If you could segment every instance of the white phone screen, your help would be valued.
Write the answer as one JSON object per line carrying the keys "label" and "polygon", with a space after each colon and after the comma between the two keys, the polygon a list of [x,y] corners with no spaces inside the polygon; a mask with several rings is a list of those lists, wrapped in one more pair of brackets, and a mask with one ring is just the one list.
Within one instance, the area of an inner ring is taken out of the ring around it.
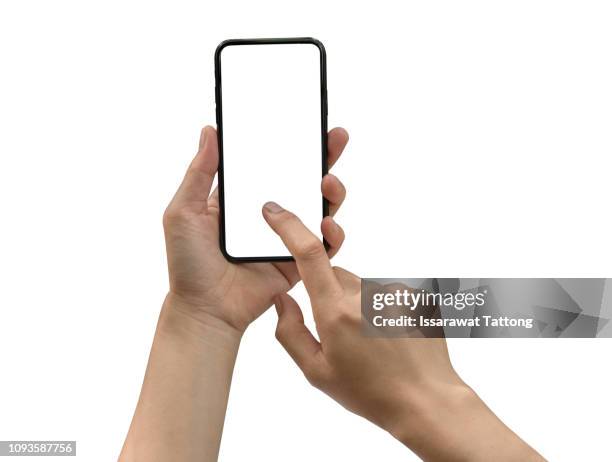
{"label": "white phone screen", "polygon": [[320,188],[322,173],[322,125],[321,50],[313,43],[228,45],[222,48],[219,56],[223,165],[223,181],[225,228],[225,250],[231,257],[242,258],[290,257],[289,253],[278,236],[269,228],[262,215],[262,206],[269,201],[273,201],[296,214],[313,233],[320,237],[320,225],[322,217],[322,198]]}

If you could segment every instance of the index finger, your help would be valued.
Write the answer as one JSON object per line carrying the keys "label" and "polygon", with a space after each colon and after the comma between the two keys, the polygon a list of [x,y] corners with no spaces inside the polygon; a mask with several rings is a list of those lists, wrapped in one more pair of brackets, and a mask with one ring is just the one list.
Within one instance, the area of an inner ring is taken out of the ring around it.
{"label": "index finger", "polygon": [[295,260],[298,270],[310,297],[314,299],[336,295],[341,292],[341,286],[333,271],[326,251],[322,243],[301,221],[296,215],[284,209],[274,202],[267,202],[263,208],[263,214],[265,219],[270,226],[279,236]]}

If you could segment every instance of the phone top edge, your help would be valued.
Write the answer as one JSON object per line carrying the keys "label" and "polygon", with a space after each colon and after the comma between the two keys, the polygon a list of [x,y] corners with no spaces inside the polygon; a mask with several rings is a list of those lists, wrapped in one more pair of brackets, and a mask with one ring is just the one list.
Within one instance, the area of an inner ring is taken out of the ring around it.
{"label": "phone top edge", "polygon": [[254,45],[277,44],[311,44],[317,46],[323,55],[325,52],[325,47],[321,41],[312,37],[286,37],[284,38],[254,38],[232,39],[227,39],[220,42],[216,48],[215,53],[215,57],[218,57],[223,49],[228,46],[243,45]]}

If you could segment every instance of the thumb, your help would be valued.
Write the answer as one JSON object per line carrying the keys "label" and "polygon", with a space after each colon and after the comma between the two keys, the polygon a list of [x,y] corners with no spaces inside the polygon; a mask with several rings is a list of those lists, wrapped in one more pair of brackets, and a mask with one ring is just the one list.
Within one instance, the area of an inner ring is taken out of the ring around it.
{"label": "thumb", "polygon": [[216,131],[211,126],[206,126],[201,133],[198,152],[191,163],[177,192],[168,207],[169,211],[175,211],[186,209],[199,213],[206,211],[208,199],[213,181],[218,169],[219,157]]}
{"label": "thumb", "polygon": [[316,378],[321,368],[321,363],[324,358],[322,354],[321,345],[305,325],[302,311],[299,306],[293,298],[287,294],[280,294],[276,299],[275,304],[278,315],[276,334],[277,339],[302,371],[306,377],[311,383],[316,382]]}

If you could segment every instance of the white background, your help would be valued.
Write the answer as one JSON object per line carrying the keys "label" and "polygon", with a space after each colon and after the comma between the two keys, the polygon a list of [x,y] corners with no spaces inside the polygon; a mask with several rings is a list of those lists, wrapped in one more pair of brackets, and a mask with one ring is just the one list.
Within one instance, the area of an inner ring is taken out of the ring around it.
{"label": "white background", "polygon": [[[0,439],[78,439],[79,461],[103,461],[116,459],[135,406],[160,305],[167,287],[161,216],[195,150],[200,126],[214,122],[213,51],[220,40],[233,37],[313,35],[325,43],[328,54],[330,124],[347,126],[352,138],[345,156],[334,171],[345,182],[350,194],[337,220],[347,229],[347,242],[335,263],[366,277],[545,277],[612,276],[609,161],[612,150],[612,12],[609,2],[582,1],[446,2],[258,2],[6,1],[0,5],[0,291]],[[608,340],[451,340],[452,360],[461,374],[512,428],[554,461],[610,461],[609,429],[612,343]],[[271,310],[247,330],[238,359],[220,460],[311,461],[315,460],[400,461],[417,459],[385,433],[351,414],[308,385],[273,337],[276,314]],[[302,290],[296,290],[300,302],[307,304]]]}
{"label": "white background", "polygon": [[296,44],[232,45],[224,47],[220,54],[223,139],[223,154],[226,250],[233,257],[256,257],[291,256],[281,240],[265,221],[262,214],[262,205],[269,201],[275,201],[299,216],[304,223],[319,236],[322,216],[321,179],[322,175],[321,108],[321,52],[315,44]]}

